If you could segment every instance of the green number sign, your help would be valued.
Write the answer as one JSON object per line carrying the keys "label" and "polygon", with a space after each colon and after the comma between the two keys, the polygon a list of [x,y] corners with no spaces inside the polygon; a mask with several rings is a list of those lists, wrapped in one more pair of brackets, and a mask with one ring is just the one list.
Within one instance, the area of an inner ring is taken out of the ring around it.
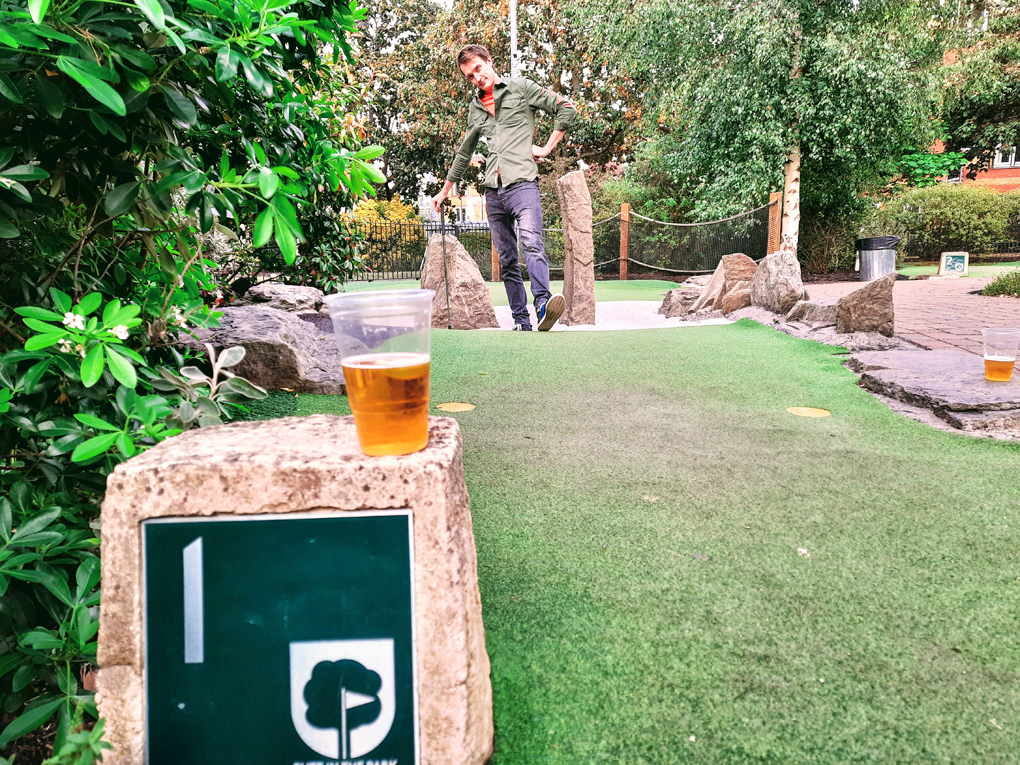
{"label": "green number sign", "polygon": [[418,761],[417,697],[415,684],[412,521],[410,510],[199,519],[159,519],[144,522],[147,725],[147,761],[149,765],[225,765],[238,762],[265,765],[416,765]]}

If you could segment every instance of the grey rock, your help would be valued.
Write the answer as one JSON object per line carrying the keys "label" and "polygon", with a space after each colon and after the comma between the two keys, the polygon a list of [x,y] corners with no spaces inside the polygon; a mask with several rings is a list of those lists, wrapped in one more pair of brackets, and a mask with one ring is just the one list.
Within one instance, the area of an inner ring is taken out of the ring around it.
{"label": "grey rock", "polygon": [[292,389],[296,392],[327,394],[341,394],[345,392],[339,349],[333,336],[290,312],[257,306],[225,307],[219,328],[196,330],[196,338],[181,336],[180,344],[204,354],[203,343],[211,343],[218,352],[225,348],[240,345],[246,348],[245,359],[230,371],[266,389]]}
{"label": "grey rock", "polygon": [[697,301],[701,294],[702,289],[690,289],[676,288],[667,291],[658,313],[667,317],[672,318],[684,316],[689,312],[692,305]]}
{"label": "grey rock", "polygon": [[957,349],[914,349],[877,352],[865,352],[854,354],[845,365],[852,370],[859,373],[889,369],[909,371],[929,374],[933,376],[941,375],[948,370],[958,370],[973,371],[976,358],[979,365],[982,360],[973,354]]}
{"label": "grey rock", "polygon": [[974,356],[974,369],[948,369],[935,376],[928,372],[894,369],[877,370],[862,373],[860,385],[868,390],[919,406],[924,406],[935,410],[962,411],[1000,411],[1020,409],[1020,380],[1016,377],[1007,383],[993,383],[985,380],[981,357]]}
{"label": "grey rock", "polygon": [[876,331],[889,337],[894,336],[893,286],[896,280],[896,273],[891,273],[868,283],[863,287],[840,298],[836,308],[836,321],[837,331],[841,333]]}
{"label": "grey rock", "polygon": [[787,314],[799,300],[807,300],[808,296],[802,281],[800,265],[792,251],[782,250],[766,257],[759,263],[751,282],[751,304],[778,313]]}
{"label": "grey rock", "polygon": [[250,288],[244,295],[244,303],[251,305],[261,305],[265,307],[292,312],[308,312],[319,311],[323,306],[323,292],[315,287],[277,284],[273,283],[263,283]]}
{"label": "grey rock", "polygon": [[688,277],[685,281],[680,284],[681,287],[699,287],[703,288],[707,286],[712,279],[712,275],[705,274],[707,275],[701,275]]}
{"label": "grey rock", "polygon": [[[431,327],[461,329],[498,328],[499,324],[496,318],[489,290],[481,275],[477,264],[454,235],[445,235],[445,249],[446,265],[444,270],[444,237],[440,233],[430,236],[421,277],[421,288],[435,290],[432,306]],[[449,292],[447,296],[447,274],[449,278]]]}
{"label": "grey rock", "polygon": [[579,170],[564,175],[556,181],[556,191],[559,202],[563,230],[565,250],[563,295],[566,303],[565,311],[560,320],[563,325],[594,325],[596,321],[596,304],[594,288],[594,256],[592,203],[584,172]]}
{"label": "grey rock", "polygon": [[962,412],[946,410],[939,410],[935,413],[954,427],[962,431],[986,433],[991,432],[1005,432],[1020,435],[1020,409],[1007,410],[971,412]]}
{"label": "grey rock", "polygon": [[685,322],[698,322],[713,319],[726,318],[722,311],[708,308],[706,308],[689,313],[680,319]]}
{"label": "grey rock", "polygon": [[796,303],[787,315],[787,321],[800,321],[817,325],[831,325],[836,324],[836,308],[839,298],[826,298],[813,300],[801,300]]}

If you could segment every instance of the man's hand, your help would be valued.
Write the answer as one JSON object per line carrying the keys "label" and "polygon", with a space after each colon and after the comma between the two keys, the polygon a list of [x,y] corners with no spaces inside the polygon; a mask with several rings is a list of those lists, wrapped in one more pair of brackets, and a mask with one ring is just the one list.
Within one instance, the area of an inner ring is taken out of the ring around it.
{"label": "man's hand", "polygon": [[541,147],[537,145],[533,145],[532,150],[533,155],[534,159],[538,160],[547,157],[550,152],[552,147]]}
{"label": "man's hand", "polygon": [[442,206],[448,195],[448,193],[445,189],[432,198],[432,206],[437,215],[442,215]]}

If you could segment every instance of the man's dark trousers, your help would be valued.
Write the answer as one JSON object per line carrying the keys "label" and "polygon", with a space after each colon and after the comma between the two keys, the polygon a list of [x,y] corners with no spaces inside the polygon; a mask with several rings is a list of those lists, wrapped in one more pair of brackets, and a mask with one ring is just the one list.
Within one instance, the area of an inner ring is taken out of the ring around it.
{"label": "man's dark trousers", "polygon": [[517,236],[514,231],[514,223],[517,223],[535,305],[539,305],[549,300],[549,267],[542,236],[542,211],[537,180],[518,182],[505,187],[488,188],[486,192],[487,215],[491,236],[499,257],[503,280],[515,324],[530,326],[531,322],[527,309],[527,297],[519,266]]}

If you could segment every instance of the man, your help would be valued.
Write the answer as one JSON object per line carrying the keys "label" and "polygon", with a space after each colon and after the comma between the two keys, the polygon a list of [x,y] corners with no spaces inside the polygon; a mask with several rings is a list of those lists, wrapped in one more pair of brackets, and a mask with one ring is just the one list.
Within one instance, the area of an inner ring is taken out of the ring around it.
{"label": "man", "polygon": [[[530,331],[532,327],[527,307],[527,298],[518,261],[518,242],[513,226],[517,224],[528,270],[539,332],[549,330],[564,312],[565,302],[561,294],[551,295],[549,289],[549,267],[542,236],[542,211],[539,193],[537,160],[545,157],[556,147],[577,111],[569,101],[525,78],[502,78],[495,72],[489,51],[481,45],[469,45],[460,51],[457,61],[463,74],[478,90],[468,109],[468,130],[451,166],[444,188],[431,201],[438,214],[453,185],[462,179],[480,138],[487,138],[489,152],[484,173],[487,213],[492,239],[497,251],[516,330]],[[554,128],[545,146],[532,145],[537,110],[545,111],[554,117]]]}

